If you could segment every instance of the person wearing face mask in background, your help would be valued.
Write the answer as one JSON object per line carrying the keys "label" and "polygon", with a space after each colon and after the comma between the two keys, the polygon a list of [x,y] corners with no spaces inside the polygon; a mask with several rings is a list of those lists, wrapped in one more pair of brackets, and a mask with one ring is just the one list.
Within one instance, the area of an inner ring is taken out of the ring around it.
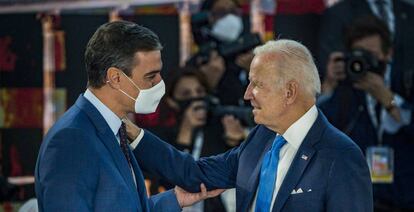
{"label": "person wearing face mask in background", "polygon": [[[40,211],[181,211],[182,207],[187,206],[208,197],[218,195],[221,191],[207,192],[201,184],[201,193],[191,194],[177,187],[173,190],[148,198],[141,170],[131,150],[127,139],[125,125],[122,121],[126,114],[132,112],[145,114],[154,112],[165,91],[165,85],[159,73],[162,67],[161,56],[161,46],[158,36],[148,29],[131,22],[123,21],[119,21],[104,24],[98,28],[88,43],[85,54],[85,60],[88,79],[88,86],[84,94],[81,94],[75,104],[54,124],[45,137],[40,149],[35,171],[35,187]],[[144,137],[144,130],[138,138]],[[137,145],[135,140],[130,146]]]}
{"label": "person wearing face mask in background", "polygon": [[[253,58],[252,52],[247,50],[223,57],[217,49],[213,48],[214,50],[208,52],[208,60],[201,63],[197,62],[191,65],[197,66],[206,76],[208,83],[214,93],[223,105],[227,105],[244,106],[243,95],[248,83],[247,77],[250,64]],[[196,55],[212,43],[215,47],[222,45],[229,44],[236,41],[242,36],[247,34],[249,30],[244,25],[240,10],[237,7],[236,1],[228,0],[205,0],[200,10],[208,15],[208,23],[204,23],[207,25],[200,28],[193,26],[193,34],[195,43],[199,46],[200,51]]]}
{"label": "person wearing face mask in background", "polygon": [[[239,120],[230,115],[223,117],[212,114],[210,102],[212,97],[204,74],[198,70],[192,67],[184,67],[173,71],[168,79],[168,83],[166,97],[160,106],[160,126],[152,128],[155,132],[167,141],[174,145],[180,150],[192,153],[195,158],[221,153],[239,144],[245,137],[244,130]],[[200,136],[204,138],[202,144],[197,144],[196,139]]]}
{"label": "person wearing face mask in background", "polygon": [[[391,61],[393,50],[390,32],[384,22],[374,16],[368,15],[356,19],[345,32],[345,44],[347,51],[356,50],[365,50],[378,60],[378,66],[369,70],[364,70],[365,74],[353,80],[353,69],[355,64],[347,61],[353,61],[350,56],[341,52],[332,52],[326,70],[326,74],[322,88],[322,94],[319,98],[319,105],[333,125],[343,131],[355,141],[366,154],[367,159],[372,163],[371,173],[380,172],[384,173],[393,172],[393,179],[383,178],[373,178],[374,186],[375,211],[414,211],[414,169],[411,163],[411,156],[414,149],[413,121],[413,102],[402,97],[390,83],[395,81],[393,72],[399,70],[392,67]],[[375,170],[375,167],[388,167],[394,165],[394,170]],[[392,156],[387,156],[387,151],[394,152],[394,164],[388,162],[393,161]],[[376,154],[371,154],[375,148]],[[376,161],[375,157],[382,159]]]}
{"label": "person wearing face mask in background", "polygon": [[[202,157],[214,155],[222,153],[231,148],[238,145],[245,137],[245,131],[243,127],[237,119],[230,115],[223,116],[215,116],[212,112],[212,107],[209,102],[211,97],[209,86],[203,73],[192,67],[185,67],[176,69],[171,71],[167,81],[166,97],[161,101],[158,115],[152,118],[158,122],[151,127],[146,127],[146,129],[152,132],[181,151],[189,153],[196,159]],[[217,212],[236,207],[225,198],[232,193],[228,191],[224,196],[208,199],[188,208],[184,208],[184,211],[194,211]],[[155,194],[162,190],[171,188],[172,185],[155,177],[144,173],[150,182],[150,188],[151,194]],[[137,123],[141,123],[138,119]]]}

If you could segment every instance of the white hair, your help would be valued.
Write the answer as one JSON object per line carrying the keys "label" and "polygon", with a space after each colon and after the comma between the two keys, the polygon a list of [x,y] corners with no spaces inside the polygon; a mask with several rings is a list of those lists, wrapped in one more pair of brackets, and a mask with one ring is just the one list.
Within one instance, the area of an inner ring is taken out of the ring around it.
{"label": "white hair", "polygon": [[283,58],[276,63],[277,67],[278,66],[280,77],[277,84],[283,84],[293,79],[294,79],[310,94],[314,96],[320,93],[321,88],[321,84],[318,72],[312,56],[309,50],[303,45],[296,41],[284,39],[280,39],[275,41],[274,40],[266,42],[265,44],[254,49],[254,55],[258,55],[270,53],[276,53]]}

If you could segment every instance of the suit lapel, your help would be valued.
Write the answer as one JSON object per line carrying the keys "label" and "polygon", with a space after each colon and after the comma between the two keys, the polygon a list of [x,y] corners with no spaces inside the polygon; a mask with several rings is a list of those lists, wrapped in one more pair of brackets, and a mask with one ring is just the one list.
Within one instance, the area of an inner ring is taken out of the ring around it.
{"label": "suit lapel", "polygon": [[112,132],[112,131],[108,130],[110,131],[104,133],[100,133],[99,136],[106,147],[111,154],[112,157],[117,167],[129,188],[131,192],[135,194],[136,195],[138,195],[136,188],[130,168],[120,147],[119,146],[117,141],[115,137]]}
{"label": "suit lapel", "polygon": [[[284,180],[279,190],[274,204],[273,211],[280,211],[288,198],[291,192],[295,187],[301,178],[304,171],[308,165],[311,160],[313,155],[314,155],[315,151],[313,148],[300,148],[295,156],[294,160],[293,160],[288,172],[284,179]],[[302,155],[307,156],[307,159],[302,159]]]}
{"label": "suit lapel", "polygon": [[129,189],[139,199],[136,187],[133,180],[131,171],[114,134],[105,120],[99,112],[87,99],[81,95],[75,103],[77,107],[78,107],[87,114],[90,119],[97,129],[99,138],[110,153],[112,158]]}
{"label": "suit lapel", "polygon": [[277,195],[272,211],[277,212],[281,211],[289,196],[291,192],[296,186],[300,180],[304,172],[311,161],[316,151],[313,146],[319,141],[322,133],[326,126],[327,121],[323,114],[319,110],[318,116],[315,122],[304,139],[296,154],[294,159],[282,183]]}
{"label": "suit lapel", "polygon": [[137,189],[139,194],[140,202],[141,200],[141,205],[143,209],[143,211],[149,211],[149,208],[147,194],[144,177],[134,155],[130,148],[128,148],[130,156],[131,156],[131,161],[137,185]]}

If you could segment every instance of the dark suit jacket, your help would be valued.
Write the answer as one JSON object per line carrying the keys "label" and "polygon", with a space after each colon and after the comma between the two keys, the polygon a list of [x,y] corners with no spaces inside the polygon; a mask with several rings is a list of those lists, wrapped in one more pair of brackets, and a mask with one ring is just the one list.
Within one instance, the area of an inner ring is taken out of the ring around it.
{"label": "dark suit jacket", "polygon": [[[392,83],[393,91],[398,93],[410,102],[414,102],[414,63],[411,61],[414,56],[414,42],[412,42],[414,33],[414,6],[411,5],[401,0],[393,0],[393,7],[395,19],[394,48],[393,66],[392,77],[393,81]],[[344,36],[345,28],[350,25],[353,20],[364,15],[373,15],[373,14],[366,0],[344,0],[325,10],[321,23],[319,37],[319,49],[318,60],[320,75],[324,76],[325,70],[329,55],[332,51],[344,51]]]}
{"label": "dark suit jacket", "polygon": [[[364,158],[359,148],[345,135],[328,123],[323,114],[319,112],[318,118],[306,136],[295,157],[279,191],[272,211],[353,211],[372,211],[372,192],[369,171]],[[138,162],[143,169],[159,175],[171,182],[191,191],[197,191],[201,182],[205,183],[208,188],[236,188],[237,211],[249,211],[258,186],[261,163],[264,155],[270,148],[276,134],[260,124],[253,129],[246,141],[239,146],[219,155],[200,159],[197,163],[189,154],[180,152],[147,131],[144,137],[133,153],[139,155]],[[294,190],[301,188],[304,192],[300,194],[290,194]]]}
{"label": "dark suit jacket", "polygon": [[[328,101],[321,103],[320,108],[326,115],[329,120],[334,126],[343,131],[353,139],[360,147],[364,152],[368,146],[378,145],[377,129],[373,125],[368,112],[366,98],[366,93],[360,90],[354,89],[350,86],[340,86],[334,91],[333,95]],[[412,164],[412,156],[414,149],[414,132],[410,129],[414,129],[414,114],[412,111],[411,118],[411,124],[401,127],[399,131],[394,134],[383,133],[382,139],[384,144],[394,149],[394,183],[390,185],[386,184],[375,184],[374,189],[374,196],[376,200],[400,207],[414,209],[414,168]]]}
{"label": "dark suit jacket", "polygon": [[[194,148],[196,133],[202,131],[203,135],[203,143],[201,149],[200,156],[202,157],[209,156],[222,153],[229,149],[227,146],[223,136],[224,135],[223,128],[220,121],[217,117],[210,117],[206,124],[201,128],[197,129],[198,131],[194,131],[192,137],[191,144],[187,146],[182,145],[178,143],[177,138],[181,124],[180,120],[179,122],[172,126],[160,126],[154,127],[147,129],[149,130],[158,136],[163,140],[166,141],[177,149],[181,151],[185,151],[191,153],[193,152]],[[222,212],[226,210],[221,199],[221,195],[216,197],[207,199],[204,202],[204,212]],[[159,186],[162,186],[167,189],[172,188],[176,185],[168,183],[163,180],[164,179],[159,179],[155,176],[151,176],[144,172],[145,178],[151,179],[151,192],[155,194],[159,192]],[[178,113],[177,116],[181,116]]]}
{"label": "dark suit jacket", "polygon": [[181,211],[173,191],[166,192],[148,199],[141,171],[134,157],[131,158],[137,185],[134,184],[133,176],[114,134],[98,110],[86,99],[81,95],[76,102],[55,124],[49,131],[41,145],[35,171],[35,182],[36,194],[40,211],[120,211]]}

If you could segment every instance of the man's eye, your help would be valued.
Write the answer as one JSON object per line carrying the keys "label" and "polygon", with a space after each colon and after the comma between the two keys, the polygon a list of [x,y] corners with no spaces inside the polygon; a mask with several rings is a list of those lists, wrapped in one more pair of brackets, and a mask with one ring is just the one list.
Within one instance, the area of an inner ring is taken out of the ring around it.
{"label": "man's eye", "polygon": [[146,79],[154,79],[155,77],[155,75],[151,75],[146,77],[148,78]]}

